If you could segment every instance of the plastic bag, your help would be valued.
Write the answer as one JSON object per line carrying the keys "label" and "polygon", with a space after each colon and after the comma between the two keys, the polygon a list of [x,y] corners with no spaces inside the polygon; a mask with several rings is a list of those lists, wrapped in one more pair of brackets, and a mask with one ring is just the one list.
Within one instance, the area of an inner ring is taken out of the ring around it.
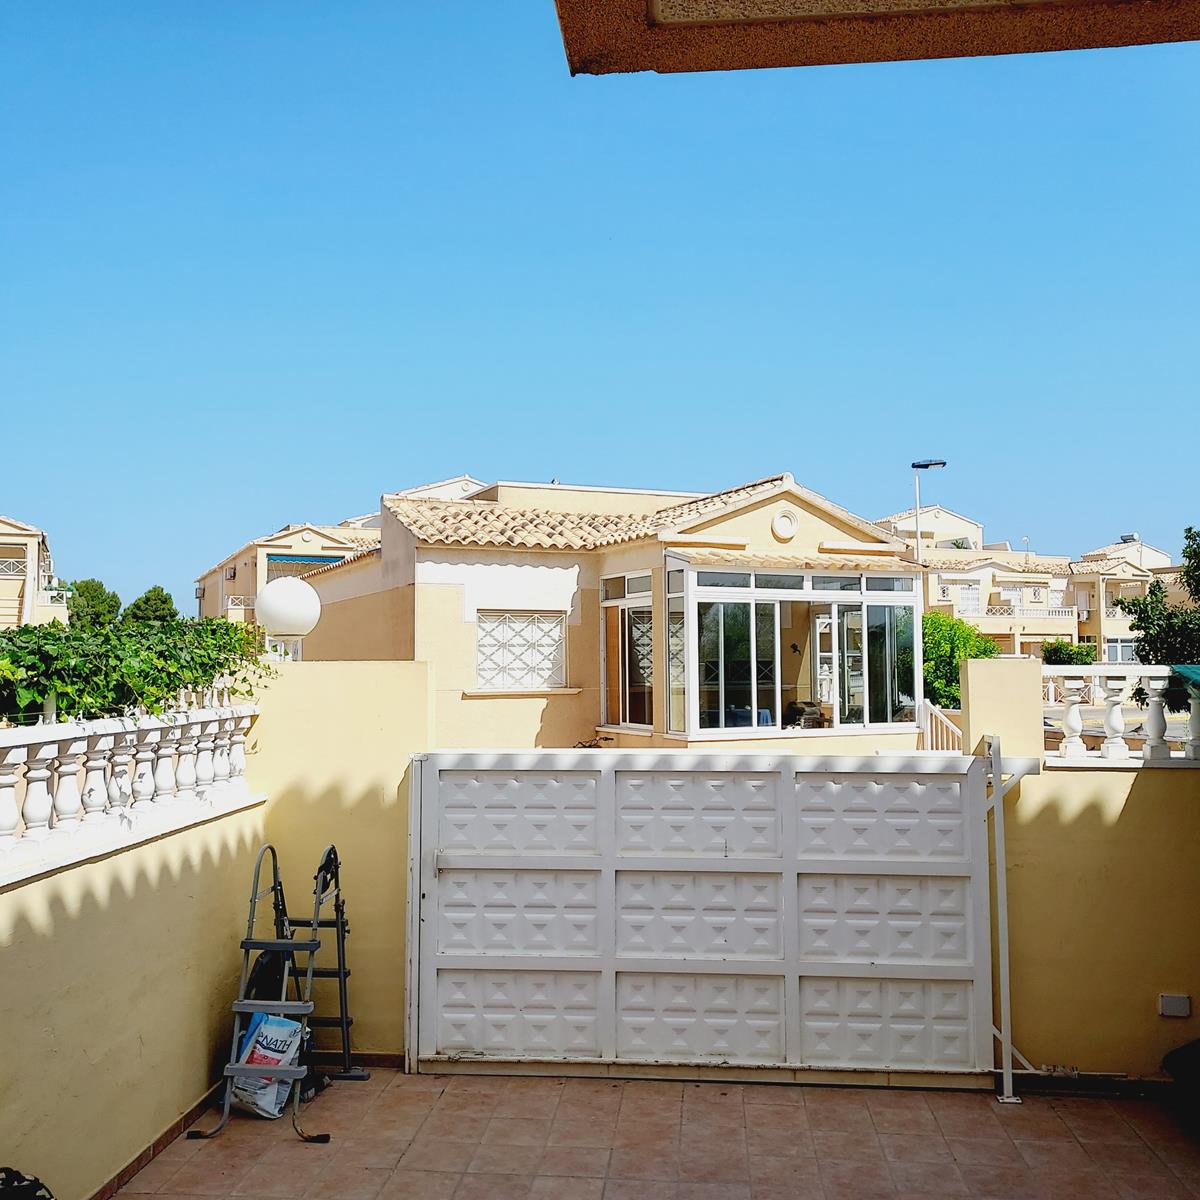
{"label": "plastic bag", "polygon": [[[300,1023],[285,1018],[261,1013],[253,1013],[243,1040],[239,1062],[249,1065],[292,1066],[298,1062],[301,1037]],[[291,1080],[272,1077],[236,1077],[233,1081],[233,1104],[243,1110],[272,1119],[279,1117],[284,1110],[292,1084]]]}

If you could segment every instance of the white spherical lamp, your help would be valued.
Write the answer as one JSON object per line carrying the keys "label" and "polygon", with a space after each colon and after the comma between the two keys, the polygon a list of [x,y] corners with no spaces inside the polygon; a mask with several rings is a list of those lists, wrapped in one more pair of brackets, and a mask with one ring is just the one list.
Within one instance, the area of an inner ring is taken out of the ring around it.
{"label": "white spherical lamp", "polygon": [[321,611],[320,599],[314,588],[302,579],[294,577],[280,577],[269,582],[258,592],[255,603],[255,618],[270,637],[284,640],[302,638],[311,632],[318,622]]}

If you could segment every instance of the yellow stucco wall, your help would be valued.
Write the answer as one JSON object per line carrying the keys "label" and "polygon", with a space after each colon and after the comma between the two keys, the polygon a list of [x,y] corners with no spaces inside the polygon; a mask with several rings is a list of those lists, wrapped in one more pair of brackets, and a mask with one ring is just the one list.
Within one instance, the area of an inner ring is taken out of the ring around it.
{"label": "yellow stucco wall", "polygon": [[[770,498],[724,517],[719,517],[688,529],[688,536],[696,536],[708,532],[726,539],[745,541],[749,550],[777,554],[785,553],[806,554],[817,553],[821,542],[855,542],[878,548],[892,545],[882,530],[876,538],[813,503],[791,494]],[[790,511],[797,518],[797,533],[786,542],[776,537],[771,528],[773,517],[780,511]],[[904,550],[901,545],[893,553]]]}
{"label": "yellow stucco wall", "polygon": [[[408,846],[407,773],[411,755],[429,749],[429,671],[425,664],[405,662],[306,662],[281,664],[277,676],[259,690],[260,715],[248,743],[247,770],[252,790],[267,792],[266,834],[279,851],[290,911],[311,910],[312,879],[325,846],[336,843],[344,865],[343,883],[351,932],[347,950],[353,974],[349,985],[355,1049],[398,1053],[403,1049],[404,919]],[[328,992],[316,991],[319,1006],[328,1011]],[[328,1031],[322,1031],[321,1044],[332,1045]]]}
{"label": "yellow stucco wall", "polygon": [[229,1008],[236,989],[253,858],[262,839],[264,809],[258,807],[0,892],[0,1024],[4,1042],[0,1063],[0,1162],[40,1176],[59,1200],[83,1200],[107,1182],[204,1096],[228,1054]]}
{"label": "yellow stucco wall", "polygon": [[[411,660],[413,656],[413,586],[408,586],[363,594],[342,600],[322,601],[321,616],[317,626],[304,642],[303,653],[307,661],[352,660]],[[319,584],[319,576],[311,582]]]}

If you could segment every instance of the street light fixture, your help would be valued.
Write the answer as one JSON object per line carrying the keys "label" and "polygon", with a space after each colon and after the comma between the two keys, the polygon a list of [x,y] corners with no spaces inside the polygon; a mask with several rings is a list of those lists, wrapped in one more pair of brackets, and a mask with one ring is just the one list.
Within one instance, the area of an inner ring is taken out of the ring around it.
{"label": "street light fixture", "polygon": [[911,466],[914,472],[915,508],[916,560],[919,565],[922,561],[922,554],[920,520],[921,507],[920,484],[920,473],[925,470],[945,467],[947,464],[946,460],[928,459],[911,462]]}

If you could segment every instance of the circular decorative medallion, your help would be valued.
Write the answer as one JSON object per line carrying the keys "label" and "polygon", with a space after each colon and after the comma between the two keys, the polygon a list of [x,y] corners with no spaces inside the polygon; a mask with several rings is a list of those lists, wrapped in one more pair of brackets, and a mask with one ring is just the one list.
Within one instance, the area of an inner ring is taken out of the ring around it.
{"label": "circular decorative medallion", "polygon": [[798,531],[798,519],[793,511],[784,509],[776,513],[772,520],[771,527],[774,536],[779,540],[785,542],[792,540]]}

